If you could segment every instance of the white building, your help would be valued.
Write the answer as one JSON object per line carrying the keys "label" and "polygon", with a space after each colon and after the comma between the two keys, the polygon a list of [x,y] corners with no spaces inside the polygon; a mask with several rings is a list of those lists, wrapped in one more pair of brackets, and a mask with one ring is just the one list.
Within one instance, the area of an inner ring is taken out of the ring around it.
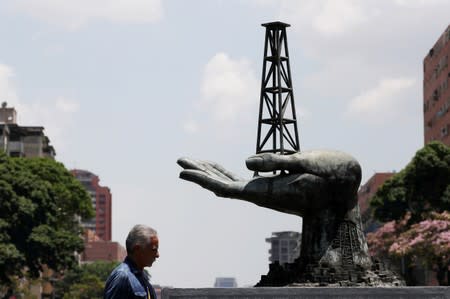
{"label": "white building", "polygon": [[301,233],[296,232],[292,231],[284,231],[282,232],[273,232],[271,237],[266,239],[266,242],[270,243],[271,247],[269,250],[269,261],[272,263],[278,261],[280,265],[287,263],[293,263],[295,259],[299,257],[300,253],[301,243]]}

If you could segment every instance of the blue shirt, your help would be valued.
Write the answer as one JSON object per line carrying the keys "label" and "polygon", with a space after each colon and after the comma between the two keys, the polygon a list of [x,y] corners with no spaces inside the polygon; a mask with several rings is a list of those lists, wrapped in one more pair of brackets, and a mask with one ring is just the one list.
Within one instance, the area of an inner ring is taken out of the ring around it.
{"label": "blue shirt", "polygon": [[124,261],[112,271],[105,284],[104,299],[157,299],[155,291],[150,283],[146,272],[138,270],[135,263],[127,256]]}

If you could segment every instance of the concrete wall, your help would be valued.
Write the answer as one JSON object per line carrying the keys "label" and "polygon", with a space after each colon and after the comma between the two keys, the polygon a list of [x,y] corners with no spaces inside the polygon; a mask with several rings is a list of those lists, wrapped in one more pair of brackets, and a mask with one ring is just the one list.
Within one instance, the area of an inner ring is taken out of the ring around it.
{"label": "concrete wall", "polygon": [[285,299],[295,298],[316,299],[320,298],[365,299],[385,299],[389,298],[402,299],[425,299],[429,298],[440,299],[450,299],[450,287],[409,287],[387,288],[365,288],[361,287],[357,288],[349,287],[334,288],[330,287],[312,287],[314,288],[302,287],[277,288],[235,288],[229,289],[221,288],[186,289],[166,288],[162,290],[162,299],[205,299],[209,298],[220,299],[224,298],[245,299],[255,298],[262,299],[270,298]]}

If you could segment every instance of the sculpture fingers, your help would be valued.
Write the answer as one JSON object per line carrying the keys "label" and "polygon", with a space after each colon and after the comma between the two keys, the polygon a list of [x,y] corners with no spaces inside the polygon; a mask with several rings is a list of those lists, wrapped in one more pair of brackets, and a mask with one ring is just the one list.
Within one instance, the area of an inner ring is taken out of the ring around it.
{"label": "sculpture fingers", "polygon": [[204,170],[205,170],[203,166],[198,161],[190,158],[184,157],[177,159],[177,164],[184,168],[185,169]]}
{"label": "sculpture fingers", "polygon": [[248,169],[253,171],[264,172],[269,172],[279,170],[291,170],[294,166],[298,172],[300,172],[300,165],[292,165],[297,164],[295,159],[292,158],[293,155],[283,155],[272,153],[261,153],[263,154],[258,154],[250,157],[246,160],[246,164]]}
{"label": "sculpture fingers", "polygon": [[223,172],[219,170],[216,166],[217,164],[213,162],[206,162],[202,165],[204,165],[208,172],[215,175],[221,179],[227,181],[233,180]]}
{"label": "sculpture fingers", "polygon": [[217,195],[223,197],[235,197],[239,198],[239,191],[236,184],[229,184],[229,181],[223,180],[217,177],[213,177],[201,170],[196,170],[189,169],[183,170],[180,174],[180,178],[189,181],[193,182],[199,185],[204,188],[209,190],[213,192]]}
{"label": "sculpture fingers", "polygon": [[205,161],[197,160],[189,158],[184,157],[179,159],[178,158],[177,162],[180,166],[184,168],[184,169],[197,170],[204,172],[210,176],[213,177],[217,177],[221,179],[228,180],[230,179],[225,175],[216,169],[212,165],[216,163]]}
{"label": "sculpture fingers", "polygon": [[360,180],[361,170],[359,163],[351,156],[345,153],[337,151],[321,150],[309,151],[301,152],[289,155],[282,155],[271,153],[267,153],[259,154],[249,157],[246,161],[247,166],[250,170],[262,172],[268,172],[278,170],[285,170],[291,173],[307,173],[316,175],[328,179]]}
{"label": "sculpture fingers", "polygon": [[243,179],[242,178],[227,170],[220,165],[216,163],[211,163],[211,166],[224,175],[230,179],[234,181],[243,181]]}

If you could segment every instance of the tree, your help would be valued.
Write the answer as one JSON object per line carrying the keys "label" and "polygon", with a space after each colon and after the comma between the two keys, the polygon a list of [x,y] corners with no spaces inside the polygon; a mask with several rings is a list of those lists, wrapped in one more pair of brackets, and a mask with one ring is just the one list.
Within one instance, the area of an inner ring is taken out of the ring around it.
{"label": "tree", "polygon": [[79,218],[88,219],[93,217],[94,213],[89,195],[81,185],[61,163],[47,158],[11,158],[0,152],[0,284],[8,285],[15,276],[22,277],[27,269],[26,274],[33,278],[38,276],[44,264],[57,271],[73,267],[76,263],[74,252],[83,250],[83,243]]}
{"label": "tree", "polygon": [[[450,285],[449,267],[450,263],[450,212],[446,211],[442,213],[431,212],[429,219],[411,225],[406,231],[402,232],[389,248],[389,254],[396,256],[411,256],[413,260],[424,263],[426,265],[432,265],[437,275],[439,285]],[[447,281],[444,280],[447,273]]]}
{"label": "tree", "polygon": [[63,299],[102,299],[103,295],[104,283],[97,276],[90,274],[91,275],[86,275],[81,278],[80,282],[76,283],[70,287],[69,291],[63,295]]}
{"label": "tree", "polygon": [[421,262],[433,266],[440,284],[449,284],[444,280],[450,261],[450,218],[449,214],[450,206],[450,147],[438,142],[431,142],[418,151],[410,163],[401,171],[383,184],[372,199],[370,204],[374,211],[374,218],[385,223],[379,230],[366,236],[372,253],[382,257],[398,258],[402,257],[414,262]]}
{"label": "tree", "polygon": [[65,273],[63,278],[55,284],[55,298],[61,299],[82,298],[87,298],[91,299],[98,298],[102,298],[104,285],[111,271],[120,263],[116,262],[96,261],[96,262],[85,264],[70,270]]}
{"label": "tree", "polygon": [[410,163],[401,171],[383,184],[369,203],[374,210],[374,217],[379,220],[384,222],[402,219],[408,211],[412,214],[409,223],[414,223],[422,220],[423,216],[430,212],[441,212],[450,210],[450,147],[438,142],[431,142],[418,151]]}
{"label": "tree", "polygon": [[[376,232],[367,234],[367,240],[370,246],[370,253],[375,256],[397,258],[406,258],[415,263],[421,263],[425,266],[432,265],[440,285],[450,285],[450,276],[448,272],[450,263],[450,212],[446,211],[441,213],[431,212],[427,219],[409,226],[407,224],[411,217],[409,212],[401,221],[391,221],[386,223],[379,229]],[[444,280],[447,273],[447,281]]]}

